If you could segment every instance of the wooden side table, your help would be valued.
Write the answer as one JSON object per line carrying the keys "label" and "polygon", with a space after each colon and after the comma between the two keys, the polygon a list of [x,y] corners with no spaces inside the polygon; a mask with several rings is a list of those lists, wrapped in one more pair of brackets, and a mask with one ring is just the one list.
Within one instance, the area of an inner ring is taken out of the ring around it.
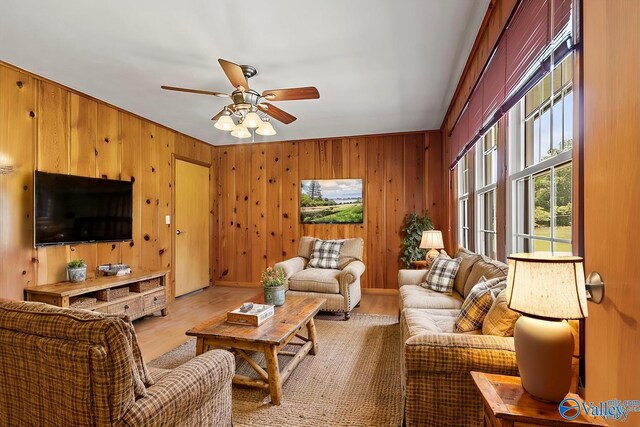
{"label": "wooden side table", "polygon": [[427,261],[425,260],[415,260],[417,261],[412,261],[410,265],[412,269],[427,269]]}
{"label": "wooden side table", "polygon": [[[484,427],[510,427],[523,425],[568,427],[585,426],[608,426],[602,418],[594,418],[581,413],[574,420],[568,420],[562,417],[558,410],[558,404],[547,403],[536,400],[524,390],[519,377],[491,374],[476,372],[471,372],[475,384],[482,398],[484,406]],[[571,393],[566,396],[582,403],[583,399],[575,394]]]}

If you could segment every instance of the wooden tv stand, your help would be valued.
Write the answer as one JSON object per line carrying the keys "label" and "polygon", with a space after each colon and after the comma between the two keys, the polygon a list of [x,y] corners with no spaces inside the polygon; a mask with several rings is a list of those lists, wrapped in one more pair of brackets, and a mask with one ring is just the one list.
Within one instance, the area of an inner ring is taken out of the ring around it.
{"label": "wooden tv stand", "polygon": [[[79,283],[65,282],[25,288],[25,296],[26,300],[46,303],[61,307],[70,307],[74,299],[81,297],[95,297],[98,293],[128,286],[130,290],[128,295],[106,301],[97,300],[93,305],[79,308],[111,314],[126,314],[132,320],[158,312],[165,316],[167,312],[167,301],[166,270],[160,271],[143,271],[121,276],[106,276],[87,280]],[[131,289],[148,283],[157,285],[156,287],[138,292],[132,292]]]}

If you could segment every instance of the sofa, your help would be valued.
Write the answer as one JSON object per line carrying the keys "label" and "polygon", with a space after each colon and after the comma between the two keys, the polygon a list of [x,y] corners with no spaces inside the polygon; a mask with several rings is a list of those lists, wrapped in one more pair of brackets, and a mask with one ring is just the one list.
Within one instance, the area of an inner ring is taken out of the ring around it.
{"label": "sofa", "polygon": [[142,358],[131,323],[123,316],[106,315],[79,309],[65,309],[34,302],[0,302],[0,426],[25,426],[29,425],[50,426],[231,426],[231,384],[236,365],[232,354],[222,350],[209,351],[172,370],[147,368]]}
{"label": "sofa", "polygon": [[513,337],[485,336],[479,331],[460,333],[455,332],[455,322],[465,298],[482,277],[489,279],[506,276],[508,269],[506,264],[486,258],[461,248],[455,256],[462,259],[454,281],[453,295],[448,295],[424,288],[418,284],[426,281],[428,270],[400,270],[398,277],[399,287],[400,320],[402,332],[402,382],[406,426],[454,426],[459,427],[483,425],[483,406],[479,395],[475,388],[470,372],[474,371],[510,375],[518,375]]}
{"label": "sofa", "polygon": [[344,243],[340,252],[337,269],[321,268],[307,268],[316,238],[305,236],[300,239],[298,253],[296,257],[287,260],[276,264],[275,268],[282,268],[288,280],[287,289],[287,295],[307,297],[319,297],[327,299],[320,310],[331,312],[343,313],[345,321],[350,318],[350,312],[360,303],[361,297],[360,279],[366,268],[362,261],[364,240],[360,238],[343,239]]}

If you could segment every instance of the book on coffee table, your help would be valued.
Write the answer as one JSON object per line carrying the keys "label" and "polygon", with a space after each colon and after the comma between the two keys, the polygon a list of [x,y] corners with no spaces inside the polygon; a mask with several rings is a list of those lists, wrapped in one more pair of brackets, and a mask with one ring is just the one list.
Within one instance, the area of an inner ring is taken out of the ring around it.
{"label": "book on coffee table", "polygon": [[245,303],[239,308],[227,313],[227,322],[237,324],[242,324],[246,325],[259,326],[274,315],[274,306],[272,305],[252,303]]}

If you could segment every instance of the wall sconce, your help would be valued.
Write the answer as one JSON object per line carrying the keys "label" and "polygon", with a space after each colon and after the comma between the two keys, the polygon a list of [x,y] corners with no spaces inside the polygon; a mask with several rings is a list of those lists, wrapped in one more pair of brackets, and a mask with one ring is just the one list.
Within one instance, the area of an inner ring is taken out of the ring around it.
{"label": "wall sconce", "polygon": [[604,297],[604,282],[600,274],[594,271],[590,273],[585,282],[585,287],[588,293],[587,296],[589,300],[597,304],[601,303]]}

